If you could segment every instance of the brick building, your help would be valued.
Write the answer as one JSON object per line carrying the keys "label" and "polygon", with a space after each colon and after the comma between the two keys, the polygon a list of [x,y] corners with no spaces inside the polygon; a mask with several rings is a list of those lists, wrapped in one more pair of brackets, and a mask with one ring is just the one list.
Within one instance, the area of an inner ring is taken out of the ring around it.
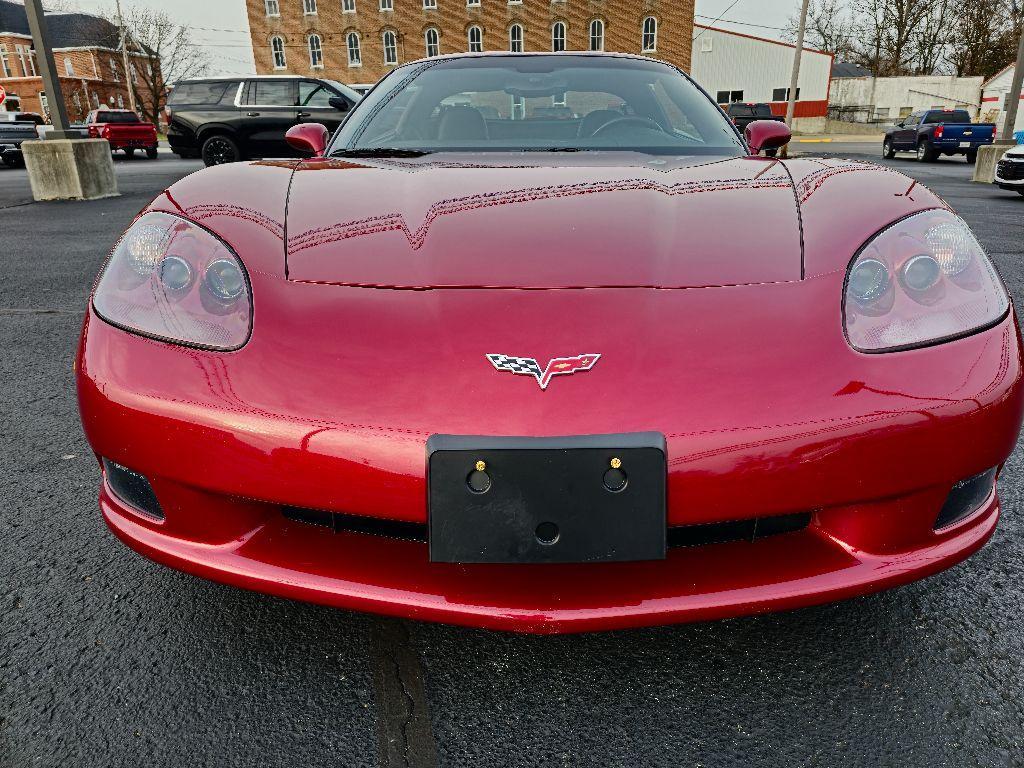
{"label": "brick building", "polygon": [[372,84],[397,65],[429,56],[469,51],[505,51],[602,50],[645,54],[668,61],[689,72],[694,22],[694,0],[246,0],[257,70],[261,74],[290,74],[324,76],[350,84]]}
{"label": "brick building", "polygon": [[[103,105],[110,108],[122,108],[129,104],[128,78],[138,78],[141,70],[151,66],[149,59],[140,52],[132,54],[131,66],[138,69],[125,74],[118,28],[106,19],[82,13],[47,14],[48,25],[54,48],[54,57],[69,117],[73,121],[83,120],[88,112]],[[8,92],[8,100],[0,110],[48,113],[47,99],[29,28],[24,5],[6,0],[0,0],[0,85]]]}

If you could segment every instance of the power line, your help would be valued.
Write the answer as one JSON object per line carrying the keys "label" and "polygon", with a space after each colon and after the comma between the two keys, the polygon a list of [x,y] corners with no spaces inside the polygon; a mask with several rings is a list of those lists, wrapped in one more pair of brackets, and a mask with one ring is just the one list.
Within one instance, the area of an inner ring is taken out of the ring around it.
{"label": "power line", "polygon": [[[717,22],[722,20],[741,0],[734,0],[725,10],[722,14],[711,23],[712,25]],[[693,35],[692,41],[694,41],[700,37],[704,32],[702,29],[701,32],[694,36]]]}

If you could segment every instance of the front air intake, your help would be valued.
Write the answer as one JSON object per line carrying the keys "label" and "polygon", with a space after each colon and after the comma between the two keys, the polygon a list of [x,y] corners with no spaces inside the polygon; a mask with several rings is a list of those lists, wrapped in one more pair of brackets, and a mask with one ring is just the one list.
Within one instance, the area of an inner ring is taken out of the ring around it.
{"label": "front air intake", "polygon": [[962,480],[954,485],[937,517],[933,529],[937,530],[950,526],[965,519],[980,509],[993,492],[996,476],[996,467],[981,474]]}
{"label": "front air intake", "polygon": [[108,486],[115,496],[147,516],[159,520],[164,520],[165,516],[153,489],[147,478],[141,474],[127,468],[105,458],[103,462],[104,471]]}

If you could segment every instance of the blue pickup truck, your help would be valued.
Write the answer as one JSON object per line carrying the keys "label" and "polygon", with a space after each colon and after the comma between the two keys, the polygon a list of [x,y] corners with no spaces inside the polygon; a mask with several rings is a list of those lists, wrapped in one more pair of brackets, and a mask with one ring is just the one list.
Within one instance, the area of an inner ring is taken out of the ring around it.
{"label": "blue pickup truck", "polygon": [[975,163],[979,146],[989,145],[994,142],[996,131],[995,124],[972,123],[968,111],[960,109],[936,109],[916,112],[887,131],[883,143],[883,156],[888,159],[894,158],[896,152],[914,152],[921,162],[934,162],[940,155],[964,155],[968,163]]}

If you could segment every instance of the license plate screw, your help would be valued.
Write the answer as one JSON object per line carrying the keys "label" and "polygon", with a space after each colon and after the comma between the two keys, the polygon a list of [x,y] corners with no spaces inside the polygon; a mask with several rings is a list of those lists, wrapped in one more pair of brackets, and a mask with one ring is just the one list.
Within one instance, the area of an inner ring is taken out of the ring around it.
{"label": "license plate screw", "polygon": [[617,457],[611,459],[610,463],[611,469],[620,469],[622,465],[621,459]]}
{"label": "license plate screw", "polygon": [[487,466],[485,461],[481,460],[477,460],[475,464],[475,471],[482,472],[486,471]]}

